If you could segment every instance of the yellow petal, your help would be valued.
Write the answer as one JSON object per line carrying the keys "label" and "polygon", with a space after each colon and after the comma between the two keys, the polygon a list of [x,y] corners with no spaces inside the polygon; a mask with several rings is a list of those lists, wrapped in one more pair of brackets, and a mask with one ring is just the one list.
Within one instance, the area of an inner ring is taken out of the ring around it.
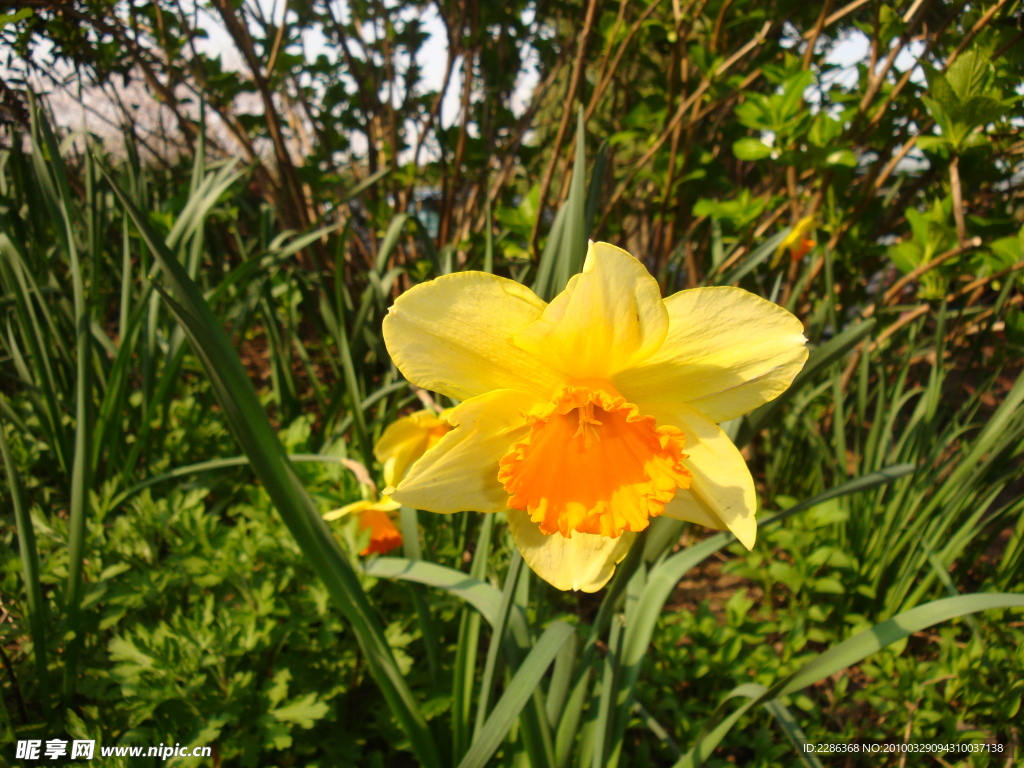
{"label": "yellow petal", "polygon": [[663,512],[665,516],[688,521],[714,528],[729,528],[748,549],[752,548],[756,538],[756,494],[752,476],[740,452],[721,429],[692,408],[673,404],[657,403],[641,405],[641,409],[655,417],[659,425],[664,424],[676,427],[685,433],[685,451],[689,457],[682,462],[692,475],[689,489],[678,491],[675,498],[665,505]]}
{"label": "yellow petal", "polygon": [[465,401],[450,412],[449,423],[455,428],[439,441],[437,445],[414,464],[392,494],[394,499],[408,506],[432,512],[451,513],[467,510],[493,512],[504,509],[509,496],[498,479],[499,460],[529,429],[525,414],[539,402],[535,397],[513,390],[497,390]]}
{"label": "yellow petal", "polygon": [[729,287],[711,287],[682,291],[664,300],[669,314],[669,329],[661,348],[644,362],[613,377],[612,382],[629,401],[639,403],[672,399],[689,405],[717,423],[733,419],[775,398],[788,387],[803,365],[808,355],[801,321],[784,309],[742,289]]}
{"label": "yellow petal", "polygon": [[717,516],[709,506],[705,504],[697,494],[688,489],[678,491],[674,499],[667,503],[663,511],[664,516],[698,525],[716,530],[726,530],[727,526]]}
{"label": "yellow petal", "polygon": [[396,420],[387,427],[374,448],[375,457],[384,467],[384,482],[389,486],[396,484],[405,474],[410,466],[429,449],[433,447],[451,428],[446,419],[447,411],[440,415],[428,410],[421,410]]}
{"label": "yellow petal", "polygon": [[558,533],[547,535],[541,532],[538,525],[531,520],[527,512],[519,510],[509,510],[507,516],[513,538],[526,563],[543,579],[560,590],[580,590],[586,592],[595,592],[605,585],[614,573],[616,565],[626,556],[636,534],[627,532],[616,538],[576,532],[568,539]]}
{"label": "yellow petal", "polygon": [[440,277],[412,288],[397,299],[383,323],[383,336],[390,355],[404,376],[418,386],[463,400],[497,389],[516,389],[547,398],[561,383],[561,379],[552,369],[512,343],[512,336],[541,317],[545,304],[532,291],[514,281],[481,272],[461,272]]}
{"label": "yellow petal", "polygon": [[325,521],[333,521],[357,512],[361,512],[372,506],[374,502],[367,500],[361,500],[341,507],[321,515]]}
{"label": "yellow petal", "polygon": [[658,284],[641,262],[624,251],[606,243],[591,243],[582,273],[571,278],[565,290],[550,303],[539,320],[515,334],[515,343],[552,367],[575,379],[606,379],[614,373],[647,358],[660,346],[668,328],[668,319]]}
{"label": "yellow petal", "polygon": [[385,495],[379,501],[363,500],[351,503],[340,508],[321,515],[325,521],[333,521],[344,517],[354,513],[363,513],[369,510],[376,510],[384,512],[390,512],[399,509],[401,505]]}

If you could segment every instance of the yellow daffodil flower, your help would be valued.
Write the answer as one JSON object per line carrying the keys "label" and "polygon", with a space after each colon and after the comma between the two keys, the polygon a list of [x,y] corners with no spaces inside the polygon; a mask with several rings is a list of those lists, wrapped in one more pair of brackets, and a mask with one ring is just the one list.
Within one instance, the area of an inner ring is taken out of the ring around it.
{"label": "yellow daffodil flower", "polygon": [[442,437],[453,429],[446,419],[451,409],[439,413],[429,410],[421,410],[396,420],[387,427],[374,448],[375,457],[382,464],[384,481],[387,486],[393,486],[404,477],[410,466],[427,451],[435,447]]}
{"label": "yellow daffodil flower", "polygon": [[369,531],[370,536],[369,544],[359,553],[364,556],[371,554],[383,554],[403,544],[402,535],[392,520],[391,513],[398,510],[402,505],[387,496],[383,496],[379,501],[363,500],[349,504],[323,515],[323,520],[332,521],[354,514],[359,516],[360,529]]}
{"label": "yellow daffodil flower", "polygon": [[789,251],[792,260],[797,262],[818,244],[815,236],[816,220],[814,216],[807,216],[800,219],[798,223],[791,229],[789,233],[776,249],[770,267],[774,268],[778,265],[784,252]]}
{"label": "yellow daffodil flower", "polygon": [[[392,486],[405,475],[409,467],[429,450],[436,446],[442,437],[453,428],[444,420],[447,410],[438,415],[432,411],[422,410],[397,420],[388,426],[374,448],[375,457],[382,463],[385,486]],[[361,529],[370,531],[370,543],[360,554],[364,556],[374,553],[383,554],[403,544],[402,535],[392,520],[392,513],[401,508],[400,504],[385,493],[379,501],[365,500],[355,502],[323,515],[324,520],[331,521],[353,514],[359,514]]]}
{"label": "yellow daffodil flower", "polygon": [[517,282],[482,272],[458,272],[418,285],[397,298],[384,322],[384,341],[397,366],[412,383],[463,401],[446,416],[453,429],[417,461],[392,493],[396,502],[438,513],[507,511],[511,533],[527,564],[558,589],[595,591],[605,585],[637,534],[658,514],[732,532],[749,549],[756,537],[754,483],[741,454],[716,423],[733,419],[773,399],[787,388],[808,357],[801,322],[784,309],[738,288],[714,287],[683,291],[662,300],[658,284],[639,260],[612,245],[591,242],[584,268],[549,305]]}

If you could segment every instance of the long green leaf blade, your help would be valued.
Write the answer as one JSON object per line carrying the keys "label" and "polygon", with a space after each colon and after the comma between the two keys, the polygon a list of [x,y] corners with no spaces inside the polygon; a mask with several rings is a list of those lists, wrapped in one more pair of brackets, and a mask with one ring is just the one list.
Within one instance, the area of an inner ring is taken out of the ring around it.
{"label": "long green leaf blade", "polygon": [[497,704],[459,763],[457,768],[484,768],[537,688],[544,674],[561,648],[575,632],[572,626],[557,620],[550,625],[519,667]]}
{"label": "long green leaf blade", "polygon": [[443,589],[465,601],[478,611],[493,626],[497,620],[501,605],[501,593],[490,585],[476,580],[460,571],[424,561],[416,561],[394,557],[378,557],[365,565],[364,573],[378,578],[401,579]]}

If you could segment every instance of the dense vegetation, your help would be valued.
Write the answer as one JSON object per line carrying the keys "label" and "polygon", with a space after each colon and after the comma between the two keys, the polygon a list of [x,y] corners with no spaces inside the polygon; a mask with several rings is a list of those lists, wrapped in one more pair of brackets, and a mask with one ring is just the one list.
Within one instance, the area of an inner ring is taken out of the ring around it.
{"label": "dense vegetation", "polygon": [[[0,84],[0,540],[0,765],[14,763],[17,740],[91,738],[102,744],[212,744],[213,758],[168,763],[236,766],[453,765],[820,765],[803,741],[1002,744],[1002,752],[944,756],[945,764],[1007,765],[1020,756],[1024,658],[1024,578],[1024,358],[1021,93],[1024,47],[1019,8],[1005,0],[821,4],[735,0],[287,3],[72,0],[61,4],[14,2],[0,22],[5,67]],[[500,515],[401,513],[405,557],[360,558],[366,540],[352,523],[332,523],[329,546],[316,519],[384,486],[372,448],[387,425],[432,397],[407,385],[390,361],[379,331],[388,306],[405,288],[455,270],[482,269],[518,279],[549,300],[581,266],[587,237],[619,244],[642,259],[668,294],[699,285],[738,285],[783,305],[803,320],[813,354],[792,388],[776,401],[723,427],[744,451],[757,479],[762,525],[753,552],[720,535],[659,518],[597,596],[557,592],[522,567]],[[119,141],[69,131],[67,94],[104,108]],[[447,38],[443,86],[431,90],[419,65],[433,15]],[[515,85],[534,67],[537,83],[524,100]],[[145,765],[145,758],[104,758],[104,765]]]}

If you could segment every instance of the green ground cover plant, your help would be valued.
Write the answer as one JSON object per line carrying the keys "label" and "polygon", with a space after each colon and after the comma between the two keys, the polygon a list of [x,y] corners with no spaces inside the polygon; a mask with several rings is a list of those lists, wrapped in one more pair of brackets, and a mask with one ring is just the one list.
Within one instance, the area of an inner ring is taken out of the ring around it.
{"label": "green ground cover plant", "polygon": [[[15,61],[4,71],[0,141],[0,652],[0,764],[25,765],[15,746],[29,739],[89,738],[100,746],[170,744],[213,747],[210,758],[170,758],[169,766],[830,765],[836,757],[806,753],[804,743],[971,743],[987,751],[921,755],[925,764],[1011,765],[1021,758],[1024,538],[1024,321],[1021,310],[1020,87],[1024,41],[1011,3],[851,3],[845,6],[751,2],[381,3],[286,3],[279,14],[258,3],[103,2],[45,8],[15,3],[0,32]],[[380,325],[398,295],[437,276],[477,269],[515,279],[550,301],[582,267],[588,238],[618,243],[640,257],[668,296],[687,287],[741,285],[801,318],[811,357],[781,397],[722,426],[752,467],[758,494],[758,544],[748,552],[732,536],[657,517],[599,594],[559,592],[524,566],[503,515],[396,513],[403,550],[364,558],[367,536],[350,518],[325,524],[323,514],[384,491],[384,468],[373,452],[385,429],[409,411],[456,404],[409,385],[389,358]],[[131,115],[117,79],[147,82],[175,129],[162,137],[127,119],[115,144],[68,130],[54,104],[69,81],[102,91]],[[431,13],[446,31],[449,63],[442,88],[431,90],[414,64]],[[201,47],[207,17],[222,25],[245,66],[239,74]],[[538,86],[514,109],[511,94],[528,61],[537,61]],[[862,39],[864,59],[843,72],[833,54]],[[97,757],[105,765],[161,765],[159,758]],[[455,121],[441,114],[445,91],[461,96]],[[336,56],[310,49],[311,29]]]}

